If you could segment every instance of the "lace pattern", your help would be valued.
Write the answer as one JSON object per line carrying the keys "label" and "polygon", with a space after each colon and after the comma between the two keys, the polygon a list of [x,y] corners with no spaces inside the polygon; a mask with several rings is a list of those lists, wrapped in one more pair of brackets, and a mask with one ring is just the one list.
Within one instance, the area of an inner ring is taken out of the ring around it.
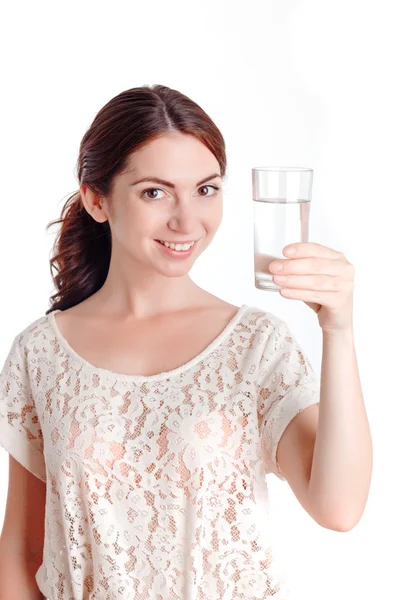
{"label": "lace pattern", "polygon": [[205,351],[177,370],[155,376],[125,376],[92,366],[74,352],[54,328],[51,313],[36,320],[15,338],[0,374],[0,444],[31,472],[47,483],[45,539],[43,561],[35,576],[40,590],[48,600],[112,599],[159,600],[287,600],[290,589],[280,564],[275,560],[272,530],[268,516],[267,473],[285,479],[276,462],[276,447],[287,424],[301,410],[319,400],[319,381],[311,365],[285,323],[273,314],[244,305],[227,328]]}

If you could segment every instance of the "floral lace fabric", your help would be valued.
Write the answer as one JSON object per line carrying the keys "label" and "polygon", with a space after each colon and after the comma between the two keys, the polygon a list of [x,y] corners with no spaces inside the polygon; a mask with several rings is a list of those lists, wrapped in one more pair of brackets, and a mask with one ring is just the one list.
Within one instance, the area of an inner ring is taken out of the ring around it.
{"label": "floral lace fabric", "polygon": [[243,304],[226,328],[204,351],[180,368],[153,376],[125,375],[91,365],[71,348],[57,327],[53,312],[36,320],[15,337],[0,375],[0,444],[26,468],[47,484],[43,561],[35,576],[41,593],[49,600],[257,600],[287,600],[290,589],[275,558],[268,512],[267,473],[285,480],[276,462],[276,449],[283,431],[295,415],[308,406],[319,401],[319,380],[306,355],[284,321],[261,309]]}

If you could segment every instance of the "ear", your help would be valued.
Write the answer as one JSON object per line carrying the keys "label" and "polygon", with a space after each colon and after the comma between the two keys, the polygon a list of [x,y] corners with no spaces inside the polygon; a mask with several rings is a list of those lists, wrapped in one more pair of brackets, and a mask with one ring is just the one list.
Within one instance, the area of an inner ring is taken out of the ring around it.
{"label": "ear", "polygon": [[86,210],[92,217],[96,221],[100,223],[108,220],[109,219],[107,203],[105,198],[97,194],[93,191],[85,184],[80,184],[79,189],[83,205]]}

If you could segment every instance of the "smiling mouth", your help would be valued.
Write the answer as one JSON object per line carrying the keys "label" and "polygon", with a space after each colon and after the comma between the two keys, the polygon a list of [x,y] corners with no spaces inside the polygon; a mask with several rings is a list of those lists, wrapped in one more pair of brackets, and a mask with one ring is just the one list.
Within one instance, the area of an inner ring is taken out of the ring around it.
{"label": "smiling mouth", "polygon": [[190,255],[194,250],[197,244],[198,239],[197,241],[196,239],[193,244],[186,250],[176,250],[172,248],[167,246],[160,241],[155,239],[156,243],[160,246],[168,253],[172,255],[178,256],[182,256],[182,257]]}
{"label": "smiling mouth", "polygon": [[192,244],[192,242],[196,243],[198,241],[197,239],[193,240],[191,240],[184,242],[167,242],[163,240],[155,239],[155,241],[163,243],[173,243],[175,245],[181,244],[179,245],[190,244],[188,243]]}

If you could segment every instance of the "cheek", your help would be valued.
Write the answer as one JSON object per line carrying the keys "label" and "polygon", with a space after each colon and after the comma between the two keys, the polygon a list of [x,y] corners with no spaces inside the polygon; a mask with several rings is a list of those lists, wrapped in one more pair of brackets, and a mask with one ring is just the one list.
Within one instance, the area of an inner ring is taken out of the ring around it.
{"label": "cheek", "polygon": [[131,215],[126,214],[122,215],[120,214],[116,220],[111,225],[112,241],[128,250],[137,247],[141,244],[141,239],[145,234],[143,227],[138,227],[138,220]]}
{"label": "cheek", "polygon": [[222,201],[215,206],[214,207],[212,212],[210,215],[209,219],[212,229],[217,230],[220,225],[222,221],[223,217],[223,205]]}
{"label": "cheek", "polygon": [[123,238],[125,242],[131,246],[132,245],[140,244],[143,239],[147,238],[160,228],[160,217],[153,211],[131,206],[132,207],[127,207],[125,211],[119,215],[118,219],[115,223],[115,229],[119,239]]}

